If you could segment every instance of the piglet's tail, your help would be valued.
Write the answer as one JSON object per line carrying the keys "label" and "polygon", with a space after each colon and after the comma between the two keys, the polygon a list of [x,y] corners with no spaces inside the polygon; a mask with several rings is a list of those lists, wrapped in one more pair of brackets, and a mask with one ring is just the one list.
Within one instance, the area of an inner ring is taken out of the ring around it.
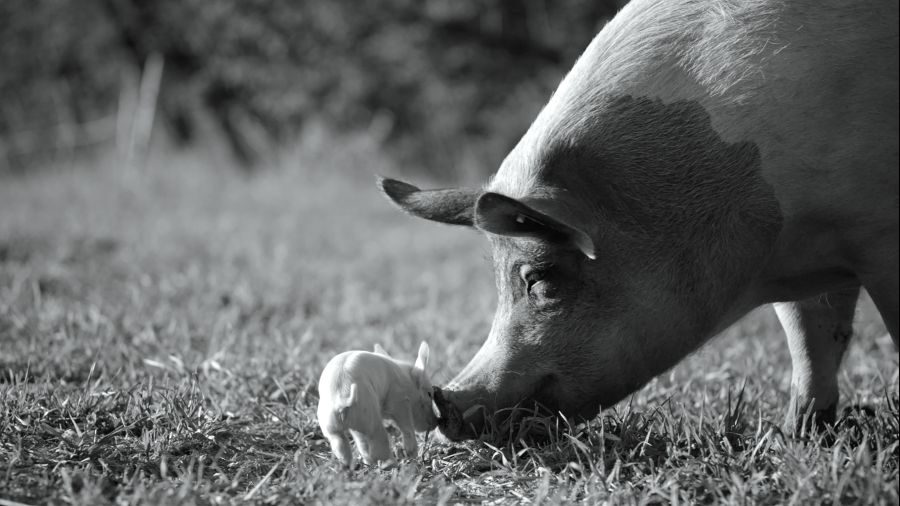
{"label": "piglet's tail", "polygon": [[342,424],[346,423],[346,417],[347,411],[350,406],[354,405],[357,399],[357,387],[356,383],[352,383],[350,387],[349,393],[347,397],[341,401],[337,411],[339,419]]}

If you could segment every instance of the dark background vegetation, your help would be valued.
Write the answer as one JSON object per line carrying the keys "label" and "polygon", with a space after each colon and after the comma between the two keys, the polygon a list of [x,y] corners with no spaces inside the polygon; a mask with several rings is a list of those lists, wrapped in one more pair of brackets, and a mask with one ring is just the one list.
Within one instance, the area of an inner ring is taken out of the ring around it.
{"label": "dark background vegetation", "polygon": [[625,0],[494,0],[382,0],[378,1],[292,0],[5,0],[0,5],[0,165],[19,170],[45,163],[50,158],[91,151],[112,140],[113,121],[123,96],[137,82],[145,62],[156,53],[163,58],[164,70],[159,96],[156,127],[174,146],[185,147],[214,138],[224,140],[239,166],[252,170],[264,165],[265,153],[293,141],[312,123],[338,133],[366,130],[398,160],[435,175],[452,175],[462,165],[480,174],[491,173],[528,125],[566,71],[598,30]]}

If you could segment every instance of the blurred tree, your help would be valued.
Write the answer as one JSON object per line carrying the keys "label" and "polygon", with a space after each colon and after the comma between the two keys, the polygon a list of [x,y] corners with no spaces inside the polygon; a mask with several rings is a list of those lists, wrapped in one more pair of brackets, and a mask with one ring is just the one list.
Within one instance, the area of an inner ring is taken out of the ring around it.
{"label": "blurred tree", "polygon": [[[219,127],[241,164],[250,168],[271,145],[290,140],[307,121],[323,121],[337,129],[368,129],[408,163],[436,173],[475,161],[482,172],[492,170],[527,126],[562,75],[600,27],[624,3],[614,1],[486,0],[304,0],[153,0],[4,0],[0,5],[0,138],[58,123],[79,122],[114,113],[122,90],[151,54],[158,53],[166,60],[158,115],[177,144],[194,142],[199,115],[208,114]],[[7,154],[27,160],[28,147],[7,147]]]}

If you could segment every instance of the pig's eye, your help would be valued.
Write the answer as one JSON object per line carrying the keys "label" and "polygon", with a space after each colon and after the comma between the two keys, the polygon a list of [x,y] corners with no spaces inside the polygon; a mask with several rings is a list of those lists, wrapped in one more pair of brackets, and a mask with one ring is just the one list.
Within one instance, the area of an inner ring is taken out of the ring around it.
{"label": "pig's eye", "polygon": [[531,266],[525,265],[520,268],[520,275],[525,285],[527,294],[531,295],[534,287],[545,278],[546,271],[542,269],[538,269]]}

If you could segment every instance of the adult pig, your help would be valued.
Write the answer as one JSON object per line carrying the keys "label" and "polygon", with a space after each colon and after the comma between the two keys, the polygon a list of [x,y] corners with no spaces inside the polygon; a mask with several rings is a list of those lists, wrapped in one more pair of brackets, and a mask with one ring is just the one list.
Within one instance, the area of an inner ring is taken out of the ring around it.
{"label": "adult pig", "polygon": [[489,413],[525,401],[537,401],[570,417],[589,417],[644,385],[753,308],[772,302],[786,331],[793,367],[790,418],[811,411],[821,420],[833,419],[838,396],[836,373],[849,338],[855,306],[861,287],[870,293],[894,341],[898,339],[898,1],[888,0],[860,3],[832,0],[633,0],[596,36],[532,125],[484,189],[423,190],[395,180],[380,180],[383,191],[405,211],[425,219],[477,228],[490,240],[499,297],[493,324],[484,346],[443,392],[451,409],[466,415],[464,422],[445,429],[450,439],[473,437],[484,420],[472,406],[484,405]]}

